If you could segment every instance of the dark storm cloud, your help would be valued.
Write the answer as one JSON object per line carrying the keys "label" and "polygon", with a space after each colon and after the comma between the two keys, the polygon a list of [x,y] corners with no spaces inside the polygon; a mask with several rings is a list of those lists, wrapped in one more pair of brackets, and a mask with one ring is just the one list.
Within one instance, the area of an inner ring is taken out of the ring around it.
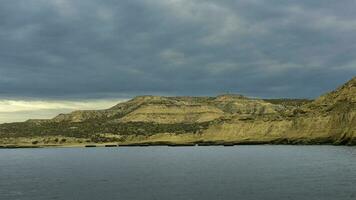
{"label": "dark storm cloud", "polygon": [[349,79],[356,74],[356,4],[354,0],[336,1],[240,0],[218,0],[214,1],[186,0],[128,0],[124,1],[74,0],[1,0],[0,5],[0,97],[63,98],[124,97],[145,94],[182,95],[214,95],[225,92],[231,92],[260,97],[313,97],[332,89]]}

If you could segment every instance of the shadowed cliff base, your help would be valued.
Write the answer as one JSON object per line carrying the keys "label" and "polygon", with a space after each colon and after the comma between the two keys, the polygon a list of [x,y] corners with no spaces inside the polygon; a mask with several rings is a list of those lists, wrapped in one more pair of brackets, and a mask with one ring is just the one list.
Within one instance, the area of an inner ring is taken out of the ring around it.
{"label": "shadowed cliff base", "polygon": [[108,145],[135,146],[143,146],[164,145],[168,146],[217,145],[228,146],[250,144],[315,144],[356,145],[356,77],[337,89],[314,100],[296,99],[262,99],[250,98],[239,95],[222,95],[215,97],[188,97],[140,96],[126,102],[120,103],[108,109],[102,110],[93,110],[77,111],[67,114],[61,114],[52,119],[44,120],[29,120],[25,122],[0,124],[0,144],[2,148],[9,147],[40,147],[63,146],[84,146],[88,145],[103,146]]}

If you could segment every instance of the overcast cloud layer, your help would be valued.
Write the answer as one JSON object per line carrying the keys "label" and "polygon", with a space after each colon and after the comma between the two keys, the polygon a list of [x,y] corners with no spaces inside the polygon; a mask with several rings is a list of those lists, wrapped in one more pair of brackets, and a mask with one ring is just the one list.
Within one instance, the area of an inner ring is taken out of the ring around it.
{"label": "overcast cloud layer", "polygon": [[213,95],[228,92],[260,97],[285,97],[312,98],[333,89],[346,81],[356,74],[356,1],[352,0],[335,1],[319,0],[203,0],[68,0],[0,0],[0,98],[73,99],[130,97],[145,94],[176,95]]}

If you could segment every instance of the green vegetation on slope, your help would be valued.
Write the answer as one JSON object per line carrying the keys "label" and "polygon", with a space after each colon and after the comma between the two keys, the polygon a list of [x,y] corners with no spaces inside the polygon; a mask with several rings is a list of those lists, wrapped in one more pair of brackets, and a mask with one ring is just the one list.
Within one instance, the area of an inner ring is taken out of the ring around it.
{"label": "green vegetation on slope", "polygon": [[119,135],[152,135],[158,133],[175,133],[179,134],[186,133],[198,133],[198,132],[208,128],[209,124],[214,122],[193,123],[189,124],[185,123],[169,124],[160,124],[149,122],[138,122],[116,123],[99,123],[94,120],[90,121],[80,122],[63,122],[59,123],[53,122],[47,122],[38,124],[29,122],[25,123],[11,123],[0,125],[0,137],[23,137],[46,136],[62,136],[82,138],[89,138],[93,135],[109,133]]}

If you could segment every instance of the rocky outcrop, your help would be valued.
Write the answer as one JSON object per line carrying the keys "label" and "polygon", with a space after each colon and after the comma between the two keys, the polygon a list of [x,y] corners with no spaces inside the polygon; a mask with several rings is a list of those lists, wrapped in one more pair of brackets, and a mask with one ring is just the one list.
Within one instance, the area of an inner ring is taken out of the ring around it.
{"label": "rocky outcrop", "polygon": [[224,123],[213,125],[204,131],[205,137],[211,140],[221,140],[238,141],[242,140],[259,141],[279,141],[285,143],[303,143],[307,144],[312,143],[354,144],[356,140],[356,78],[353,79],[334,91],[326,94],[309,103],[304,103],[297,106],[278,107],[274,109],[275,112],[264,113],[263,115],[251,115],[247,118],[240,115],[235,115],[233,120],[222,122]]}
{"label": "rocky outcrop", "polygon": [[17,137],[58,135],[79,138],[84,138],[93,142],[117,142],[125,144],[159,144],[166,143],[171,145],[176,144],[180,145],[187,144],[259,144],[263,143],[282,144],[329,144],[352,145],[356,144],[356,77],[340,87],[314,100],[284,99],[258,99],[245,97],[241,95],[222,95],[215,97],[173,97],[151,96],[140,96],[126,102],[120,103],[108,109],[102,110],[75,111],[68,114],[61,114],[51,120],[30,120],[26,122],[0,125],[0,137],[13,138]]}

